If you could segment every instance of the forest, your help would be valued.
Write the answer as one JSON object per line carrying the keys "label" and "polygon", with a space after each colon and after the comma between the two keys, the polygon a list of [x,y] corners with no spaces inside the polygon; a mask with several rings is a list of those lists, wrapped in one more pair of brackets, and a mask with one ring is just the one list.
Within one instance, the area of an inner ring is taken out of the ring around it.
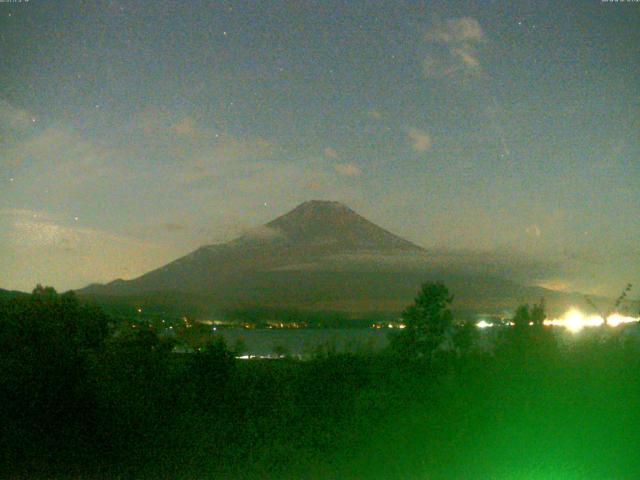
{"label": "forest", "polygon": [[490,350],[478,348],[476,327],[456,323],[449,308],[453,300],[444,285],[427,283],[403,313],[407,327],[391,339],[389,349],[345,354],[327,347],[318,349],[313,359],[241,360],[223,338],[213,335],[206,348],[191,354],[174,354],[172,339],[161,338],[147,328],[126,331],[97,307],[84,304],[72,293],[59,294],[51,287],[39,287],[29,296],[0,299],[0,478],[67,478],[384,479],[443,479],[636,478],[640,467],[637,445],[640,440],[640,348],[637,324],[593,329],[567,340],[542,322],[544,304],[519,308],[512,326],[502,328]]}

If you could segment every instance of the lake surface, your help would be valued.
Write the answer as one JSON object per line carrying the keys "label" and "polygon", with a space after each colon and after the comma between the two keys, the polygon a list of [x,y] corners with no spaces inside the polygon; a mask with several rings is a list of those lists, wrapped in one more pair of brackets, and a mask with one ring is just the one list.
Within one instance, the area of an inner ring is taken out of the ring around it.
{"label": "lake surface", "polygon": [[[331,349],[337,352],[362,352],[379,350],[389,345],[389,335],[399,330],[387,329],[218,329],[215,333],[224,337],[229,347],[233,348],[237,341],[241,340],[246,347],[244,353],[249,356],[268,357],[277,356],[276,352],[285,353],[289,355],[305,357],[312,355],[320,349]],[[575,334],[562,328],[555,328],[554,331],[561,345],[570,345],[577,340],[589,338],[602,341],[612,335],[620,335],[619,339],[633,340],[640,343],[640,327],[638,323],[607,330],[587,328]],[[477,346],[482,350],[488,351],[492,349],[499,331],[495,329],[482,329],[477,339]]]}
{"label": "lake surface", "polygon": [[273,356],[278,350],[294,356],[307,356],[312,354],[319,348],[330,348],[340,352],[356,352],[366,350],[378,350],[388,345],[388,335],[391,330],[384,329],[234,329],[219,329],[216,333],[224,337],[231,348],[238,340],[242,340],[246,346],[246,354],[254,356]]}

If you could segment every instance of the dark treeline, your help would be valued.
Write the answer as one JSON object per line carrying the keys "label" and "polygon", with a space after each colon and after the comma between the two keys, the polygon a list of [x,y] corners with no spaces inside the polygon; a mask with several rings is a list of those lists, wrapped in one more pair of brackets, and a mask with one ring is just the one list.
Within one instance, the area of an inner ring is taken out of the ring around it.
{"label": "dark treeline", "polygon": [[518,309],[513,327],[500,330],[493,350],[478,349],[477,330],[470,324],[456,324],[449,309],[452,300],[443,284],[425,284],[414,302],[402,315],[407,327],[392,340],[388,351],[354,355],[323,349],[310,361],[283,360],[239,361],[221,337],[215,337],[200,353],[172,354],[173,343],[144,328],[127,331],[114,325],[101,310],[79,303],[73,294],[57,294],[53,289],[38,287],[31,296],[6,299],[0,302],[0,478],[133,478],[326,479],[637,478],[640,462],[637,449],[640,439],[640,353],[632,327],[596,331],[567,344],[539,321],[543,305]]}
{"label": "dark treeline", "polygon": [[397,314],[390,312],[361,312],[357,314],[350,314],[338,311],[324,311],[306,310],[294,308],[264,307],[255,307],[233,308],[215,310],[203,307],[198,308],[189,304],[167,305],[158,301],[154,298],[147,298],[136,301],[129,299],[125,301],[112,298],[93,298],[89,296],[80,298],[84,303],[100,305],[101,309],[113,319],[141,319],[152,322],[163,319],[179,322],[184,317],[200,320],[215,320],[240,325],[248,323],[257,328],[264,328],[273,323],[281,323],[286,326],[298,325],[307,328],[329,329],[334,328],[368,328],[373,324],[397,320]]}
{"label": "dark treeline", "polygon": [[271,322],[282,322],[285,326],[294,324],[303,325],[307,328],[368,328],[373,324],[393,320],[397,320],[397,316],[387,312],[361,314],[354,316],[343,312],[327,311],[313,311],[294,309],[255,307],[222,311],[221,318],[233,322],[249,322],[259,327],[266,326]]}

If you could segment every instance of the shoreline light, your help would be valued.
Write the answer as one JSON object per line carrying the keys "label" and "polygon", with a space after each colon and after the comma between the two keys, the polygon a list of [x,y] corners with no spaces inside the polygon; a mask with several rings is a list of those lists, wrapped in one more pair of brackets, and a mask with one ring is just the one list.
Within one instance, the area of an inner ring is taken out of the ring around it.
{"label": "shoreline light", "polygon": [[[563,327],[575,334],[585,328],[602,326],[605,323],[603,317],[599,315],[586,315],[576,308],[572,308],[561,317],[554,319],[548,319],[544,321],[544,325]],[[614,313],[607,317],[607,326],[616,327],[623,324],[638,322],[638,318],[622,315],[618,313]]]}
{"label": "shoreline light", "polygon": [[[545,319],[543,323],[546,326],[562,327],[575,334],[585,328],[598,327],[605,325],[603,317],[596,314],[586,315],[576,308],[571,308],[559,318],[549,319]],[[635,323],[640,322],[640,318],[626,316],[616,312],[608,316],[606,324],[613,328],[617,327],[623,324]],[[484,329],[493,327],[497,324],[488,322],[483,319],[475,324],[477,328]],[[508,321],[501,324],[505,326],[514,326],[513,321]],[[528,324],[533,326],[533,321]]]}
{"label": "shoreline light", "polygon": [[492,327],[495,325],[492,323],[487,322],[484,320],[480,320],[476,325],[477,327],[482,329],[490,327]]}

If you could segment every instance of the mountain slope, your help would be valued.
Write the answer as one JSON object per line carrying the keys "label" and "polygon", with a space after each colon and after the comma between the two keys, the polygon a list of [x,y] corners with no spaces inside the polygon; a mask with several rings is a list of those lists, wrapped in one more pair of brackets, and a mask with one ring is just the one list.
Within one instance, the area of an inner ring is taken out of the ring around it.
{"label": "mountain slope", "polygon": [[398,237],[374,224],[339,202],[319,201],[309,201],[300,205],[293,210],[266,224],[266,228],[274,231],[276,235],[281,235],[288,244],[314,248],[325,247],[334,254],[343,251],[360,251],[364,250],[385,251],[406,251],[415,252],[423,249],[402,238]]}
{"label": "mountain slope", "polygon": [[170,290],[203,293],[223,290],[228,296],[236,279],[246,281],[248,275],[287,270],[334,270],[344,267],[345,261],[353,263],[363,256],[386,258],[400,258],[404,255],[416,256],[427,254],[422,248],[396,236],[370,222],[338,202],[310,201],[302,204],[286,214],[230,242],[205,246],[160,268],[129,281],[117,280],[106,285],[92,285],[78,292],[83,293],[120,295],[146,291]]}
{"label": "mountain slope", "polygon": [[162,267],[129,281],[117,280],[105,285],[92,285],[77,292],[82,295],[142,297],[166,292],[199,298],[199,302],[218,308],[231,308],[254,305],[356,311],[399,311],[411,301],[420,284],[427,280],[445,281],[455,295],[457,308],[490,310],[503,309],[523,301],[535,301],[544,296],[552,303],[567,303],[568,296],[540,288],[523,286],[491,274],[468,273],[432,263],[426,250],[379,227],[338,202],[309,201],[268,223],[230,242],[205,246]]}

